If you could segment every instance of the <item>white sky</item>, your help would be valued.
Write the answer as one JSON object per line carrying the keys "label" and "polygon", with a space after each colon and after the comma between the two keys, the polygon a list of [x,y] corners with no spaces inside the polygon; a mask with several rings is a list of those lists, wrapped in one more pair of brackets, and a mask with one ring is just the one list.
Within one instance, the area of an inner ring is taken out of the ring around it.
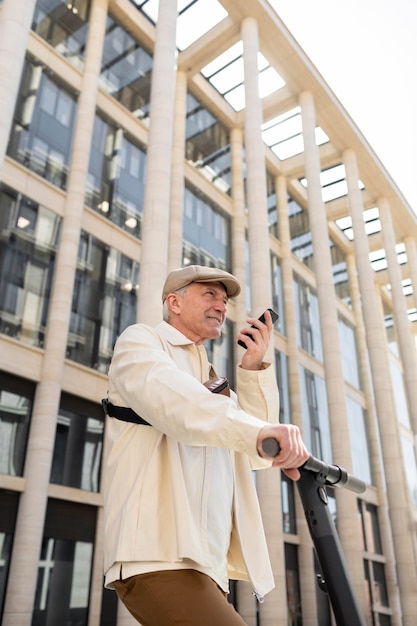
{"label": "white sky", "polygon": [[268,0],[324,78],[368,141],[412,208],[417,211],[417,0]]}

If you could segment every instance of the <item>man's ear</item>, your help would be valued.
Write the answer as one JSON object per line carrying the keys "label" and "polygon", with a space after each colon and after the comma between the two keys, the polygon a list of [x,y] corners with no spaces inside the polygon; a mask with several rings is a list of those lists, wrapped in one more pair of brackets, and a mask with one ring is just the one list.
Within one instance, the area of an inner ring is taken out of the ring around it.
{"label": "man's ear", "polygon": [[167,295],[166,300],[167,305],[170,312],[177,315],[180,313],[181,309],[180,303],[180,299],[176,293],[171,293]]}

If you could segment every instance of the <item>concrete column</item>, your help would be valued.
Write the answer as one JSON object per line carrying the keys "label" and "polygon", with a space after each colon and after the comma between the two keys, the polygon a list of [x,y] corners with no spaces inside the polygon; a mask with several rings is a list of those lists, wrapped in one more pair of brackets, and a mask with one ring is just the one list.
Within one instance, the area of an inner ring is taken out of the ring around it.
{"label": "concrete column", "polygon": [[354,234],[354,246],[363,313],[376,407],[380,428],[380,439],[384,465],[388,500],[396,559],[404,626],[413,626],[415,622],[415,599],[417,595],[416,564],[414,554],[413,536],[415,532],[411,517],[411,506],[403,466],[401,444],[390,375],[386,335],[381,318],[373,273],[369,260],[369,244],[364,225],[362,197],[357,184],[359,176],[355,152],[349,149],[344,152],[343,157],[346,169],[346,177],[348,188],[348,197]]}
{"label": "concrete column", "polygon": [[31,431],[25,465],[25,490],[20,499],[4,613],[3,626],[30,626],[38,571],[38,562],[42,540],[48,488],[53,451],[57,416],[59,406],[74,283],[83,210],[85,185],[88,169],[90,141],[94,121],[97,90],[107,13],[107,0],[93,0],[83,82],[79,99],[64,218],[62,224],[59,249],[56,260],[48,318],[47,330],[40,382],[37,386],[32,414]]}
{"label": "concrete column", "polygon": [[271,276],[269,234],[268,229],[265,148],[261,135],[262,115],[262,104],[259,96],[258,79],[258,56],[259,46],[257,24],[255,18],[245,18],[242,23],[241,28],[244,51],[245,97],[246,104],[244,121],[247,177],[248,232],[250,259],[250,272],[251,306],[253,314],[259,315],[271,300]]}
{"label": "concrete column", "polygon": [[362,313],[362,304],[358,280],[358,275],[353,252],[346,257],[352,306],[354,312],[359,364],[362,387],[366,400],[366,427],[368,440],[372,479],[372,483],[378,489],[378,519],[384,555],[386,559],[385,568],[386,579],[392,612],[392,626],[402,626],[400,601],[398,587],[393,540],[391,529],[382,458],[380,454],[380,444],[379,431],[370,376],[365,328]]}
{"label": "concrete column", "polygon": [[0,176],[7,148],[24,61],[28,38],[32,22],[36,0],[4,0],[0,10],[0,109],[1,113],[0,120]]}
{"label": "concrete column", "polygon": [[[231,157],[231,170],[232,186],[231,193],[233,202],[232,239],[231,243],[233,272],[240,284],[242,288],[241,294],[236,298],[236,329],[239,329],[246,325],[247,312],[246,307],[246,278],[245,255],[245,200],[243,166],[243,133],[241,129],[234,127],[230,133]],[[235,362],[239,362],[242,355],[242,348],[235,343]]]}
{"label": "concrete column", "polygon": [[184,190],[185,129],[186,125],[187,76],[185,72],[178,70],[176,78],[176,87],[173,132],[171,179],[170,216],[168,259],[168,272],[182,266],[183,222]]}
{"label": "concrete column", "polygon": [[[244,52],[245,94],[246,105],[244,118],[247,178],[248,231],[250,258],[251,313],[258,316],[271,302],[271,279],[270,252],[267,215],[265,148],[261,137],[262,109],[258,86],[258,65],[257,58],[259,47],[257,21],[253,18],[244,18],[241,28]],[[286,619],[285,570],[285,562],[282,538],[282,523],[280,493],[280,474],[274,469],[257,473],[257,486],[276,584],[276,588],[269,594],[267,602],[259,606],[261,626],[272,626]],[[273,362],[273,348],[272,341],[267,359]]]}
{"label": "concrete column", "polygon": [[160,0],[153,60],[150,106],[150,123],[148,141],[142,231],[142,241],[140,271],[140,287],[138,297],[138,320],[153,325],[162,318],[161,291],[167,274],[169,215],[174,114],[176,59],[176,37],[177,3],[170,0]]}
{"label": "concrete column", "polygon": [[[296,319],[294,303],[294,295],[292,257],[290,241],[290,226],[288,210],[286,177],[278,176],[275,182],[277,201],[279,236],[281,244],[281,266],[284,316],[285,328],[284,333],[287,337],[288,359],[288,373],[291,422],[297,425],[302,431],[302,417],[297,338]],[[302,621],[304,626],[317,626],[316,586],[311,538],[301,502],[298,496],[296,486],[294,485],[296,508],[296,515],[297,533],[300,538],[300,543],[298,547],[298,558],[300,579],[302,610]]]}
{"label": "concrete column", "polygon": [[402,286],[402,275],[395,248],[396,240],[390,207],[388,200],[381,197],[378,201],[379,214],[382,227],[382,235],[386,254],[388,274],[391,285],[395,326],[399,349],[403,367],[403,373],[407,399],[409,416],[413,431],[417,434],[417,353],[410,322],[408,316],[406,302]]}
{"label": "concrete column", "polygon": [[[307,181],[308,204],[314,254],[314,267],[316,276],[326,383],[326,390],[331,428],[331,437],[334,462],[350,471],[352,470],[349,441],[350,437],[346,405],[345,388],[340,347],[338,327],[337,301],[335,293],[326,210],[322,197],[320,178],[321,169],[319,151],[315,137],[316,118],[313,97],[309,92],[303,92],[300,96],[300,100],[303,128],[305,170]],[[352,492],[336,489],[337,513],[337,529],[342,543],[357,597],[361,605],[365,606],[365,596],[362,582],[363,576],[363,567],[356,507],[356,496]]]}

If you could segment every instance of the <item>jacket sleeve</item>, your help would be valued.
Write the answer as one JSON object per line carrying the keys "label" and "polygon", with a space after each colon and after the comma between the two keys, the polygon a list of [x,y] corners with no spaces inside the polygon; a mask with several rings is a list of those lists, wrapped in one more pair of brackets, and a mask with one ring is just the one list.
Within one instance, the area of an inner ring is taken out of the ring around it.
{"label": "jacket sleeve", "polygon": [[262,369],[258,371],[245,370],[240,367],[237,368],[236,387],[240,407],[247,412],[258,416],[270,423],[277,423],[279,416],[279,394],[274,369],[270,364],[265,363]]}
{"label": "jacket sleeve", "polygon": [[[112,403],[130,407],[161,432],[186,445],[223,447],[260,458],[256,450],[256,442],[259,431],[265,423],[264,418],[266,402],[262,402],[260,411],[252,414],[239,407],[235,398],[210,393],[186,366],[187,350],[196,350],[194,345],[179,349],[175,359],[164,348],[158,334],[154,329],[141,325],[135,325],[125,330],[117,341],[109,373],[109,398]],[[125,428],[136,427],[128,424]]]}

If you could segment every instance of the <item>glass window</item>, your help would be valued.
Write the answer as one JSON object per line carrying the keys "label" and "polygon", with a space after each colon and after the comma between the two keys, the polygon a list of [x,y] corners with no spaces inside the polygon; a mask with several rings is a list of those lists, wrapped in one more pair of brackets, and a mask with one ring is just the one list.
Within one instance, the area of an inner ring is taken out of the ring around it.
{"label": "glass window", "polygon": [[50,211],[8,188],[0,185],[0,332],[37,346],[43,345],[54,265],[56,246],[59,234],[60,218]]}
{"label": "glass window", "polygon": [[300,277],[295,277],[294,284],[295,310],[298,345],[322,363],[323,359],[321,333],[318,299],[314,289]]}
{"label": "glass window", "polygon": [[393,314],[392,310],[388,306],[385,300],[383,298],[382,302],[384,314],[384,323],[385,327],[388,346],[390,350],[395,356],[399,357],[399,352],[397,336]]}
{"label": "glass window", "polygon": [[0,618],[3,613],[3,608],[9,568],[12,549],[13,537],[17,514],[18,502],[18,494],[7,491],[0,490],[0,508],[1,512],[0,519]]}
{"label": "glass window", "polygon": [[96,507],[50,499],[47,508],[42,546],[39,560],[35,602],[31,626],[40,626],[44,624],[77,624],[81,626],[87,626],[90,591],[90,585],[96,522]]}
{"label": "glass window", "polygon": [[197,168],[217,187],[229,195],[231,191],[231,163],[229,130],[193,96],[188,93],[187,98],[186,137],[185,155],[187,160]]}
{"label": "glass window", "polygon": [[282,510],[283,532],[289,534],[296,534],[297,532],[295,507],[294,492],[294,481],[291,480],[281,471],[281,492]]}
{"label": "glass window", "polygon": [[291,249],[294,254],[298,258],[308,267],[313,270],[313,250],[312,237],[309,225],[309,217],[308,212],[301,207],[291,196],[288,196],[288,208],[291,243]]}
{"label": "glass window", "polygon": [[231,221],[229,217],[222,214],[218,208],[199,193],[186,187],[184,197],[183,230],[183,265],[198,264],[219,268],[231,272]]}
{"label": "glass window", "polygon": [[274,326],[280,333],[285,334],[285,316],[282,287],[282,274],[280,261],[276,255],[271,254],[271,266],[272,288],[272,307],[279,313],[279,317]]}
{"label": "glass window", "polygon": [[290,411],[289,389],[288,372],[288,360],[287,355],[282,352],[275,350],[275,362],[277,381],[280,397],[280,405],[279,422],[288,424],[291,422]]}
{"label": "glass window", "polygon": [[91,235],[82,232],[80,239],[69,332],[67,347],[67,357],[73,360],[106,373],[110,362],[116,338],[126,327],[136,321],[137,290],[139,282],[139,264],[128,257],[109,247]]}
{"label": "glass window", "polygon": [[152,58],[126,30],[108,15],[103,52],[100,77],[100,87],[119,102],[136,117],[140,119],[148,117],[149,109],[152,62]]}
{"label": "glass window", "polygon": [[277,199],[275,189],[275,178],[267,170],[266,174],[267,192],[267,201],[268,219],[269,233],[275,237],[275,238],[279,238],[278,225],[278,220]]}
{"label": "glass window", "polygon": [[360,377],[360,369],[357,352],[356,337],[356,333],[355,328],[350,325],[344,318],[339,317],[338,326],[343,373],[345,381],[358,389],[362,388]]}
{"label": "glass window", "polygon": [[376,506],[359,499],[358,504],[359,515],[362,523],[363,550],[372,554],[377,554],[382,555],[382,544],[378,519],[378,511]]}
{"label": "glass window", "polygon": [[307,447],[313,455],[323,460],[328,463],[332,463],[332,456],[331,441],[325,380],[300,366],[300,382],[302,406],[303,436]]}
{"label": "glass window", "polygon": [[368,484],[372,484],[372,478],[366,424],[366,415],[364,409],[356,402],[351,397],[346,397],[346,403],[350,440],[350,445],[353,474]]}
{"label": "glass window", "polygon": [[297,546],[285,543],[284,545],[285,553],[286,579],[287,605],[288,610],[287,625],[290,626],[302,626],[301,598],[298,559]]}
{"label": "glass window", "polygon": [[3,373],[0,378],[0,473],[15,476],[23,476],[24,465],[34,390],[34,385],[22,379]]}
{"label": "glass window", "polygon": [[363,549],[365,553],[364,565],[366,592],[368,603],[368,611],[373,623],[378,624],[391,625],[388,593],[385,574],[385,559],[383,558],[382,545],[378,519],[378,511],[377,507],[362,500],[358,500],[358,513],[361,524],[363,543]]}
{"label": "glass window", "polygon": [[8,155],[41,176],[62,189],[66,188],[68,170],[72,146],[72,142],[76,109],[76,102],[73,96],[49,74],[47,70],[33,60],[27,59],[24,67],[8,150]]}
{"label": "glass window", "polygon": [[90,2],[86,0],[76,0],[72,2],[65,0],[37,0],[32,25],[32,29],[58,52],[65,57],[74,65],[80,69],[84,67],[84,61],[88,27],[87,22]]}
{"label": "glass window", "polygon": [[347,267],[346,256],[340,248],[330,240],[329,241],[332,264],[334,285],[337,296],[350,307],[351,305],[351,296],[350,291],[349,276]]}
{"label": "glass window", "polygon": [[123,130],[106,121],[97,115],[95,119],[91,148],[85,198],[86,204],[131,234],[139,238],[141,234],[145,177],[146,157],[145,151],[124,134]]}
{"label": "glass window", "polygon": [[100,487],[100,475],[104,425],[103,413],[100,406],[95,403],[89,403],[78,398],[63,394],[58,415],[50,482],[89,491],[98,492]]}

